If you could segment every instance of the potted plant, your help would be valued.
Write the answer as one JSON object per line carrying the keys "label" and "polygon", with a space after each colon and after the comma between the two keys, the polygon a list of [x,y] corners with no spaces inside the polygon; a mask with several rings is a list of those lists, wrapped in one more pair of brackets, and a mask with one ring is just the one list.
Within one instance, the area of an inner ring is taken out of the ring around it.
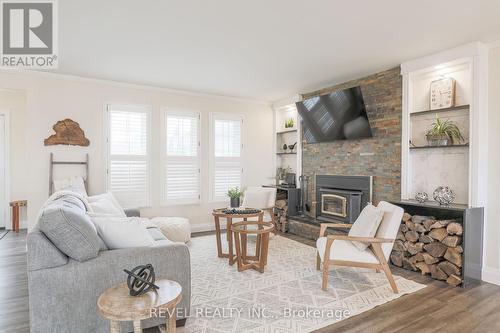
{"label": "potted plant", "polygon": [[290,118],[286,120],[285,123],[285,128],[293,128],[294,126],[294,119],[292,118]]}
{"label": "potted plant", "polygon": [[240,197],[241,197],[243,193],[240,191],[238,187],[228,188],[227,196],[230,198],[230,207],[232,208],[236,208],[240,207]]}
{"label": "potted plant", "polygon": [[452,145],[457,142],[464,140],[460,130],[456,124],[448,119],[443,121],[436,115],[436,119],[431,128],[426,132],[426,138],[429,146],[445,146]]}

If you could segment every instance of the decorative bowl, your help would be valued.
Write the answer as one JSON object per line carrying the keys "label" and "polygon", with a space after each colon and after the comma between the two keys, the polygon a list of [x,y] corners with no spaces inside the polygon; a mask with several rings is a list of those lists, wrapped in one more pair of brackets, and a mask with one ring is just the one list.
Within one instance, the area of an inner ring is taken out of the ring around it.
{"label": "decorative bowl", "polygon": [[415,195],[415,200],[419,202],[419,203],[423,203],[427,201],[428,199],[428,194],[425,192],[417,192]]}
{"label": "decorative bowl", "polygon": [[434,200],[440,204],[441,205],[448,205],[454,201],[455,197],[455,193],[447,186],[439,186],[434,190],[433,195]]}

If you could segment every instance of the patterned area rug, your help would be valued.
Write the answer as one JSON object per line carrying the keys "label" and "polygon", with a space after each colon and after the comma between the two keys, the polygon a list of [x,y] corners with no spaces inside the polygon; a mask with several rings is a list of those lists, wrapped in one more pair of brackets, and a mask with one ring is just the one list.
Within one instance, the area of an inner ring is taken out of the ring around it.
{"label": "patterned area rug", "polygon": [[315,270],[316,249],[286,238],[278,236],[270,238],[268,264],[263,274],[253,270],[238,272],[236,265],[229,266],[227,259],[217,258],[215,236],[194,237],[190,243],[192,275],[192,316],[186,321],[186,326],[177,331],[184,332],[309,332],[371,309],[407,294],[415,292],[426,286],[397,276],[395,278],[400,294],[393,293],[383,273],[377,273],[373,270],[343,267],[336,267],[331,270],[328,291],[321,291],[321,272]]}

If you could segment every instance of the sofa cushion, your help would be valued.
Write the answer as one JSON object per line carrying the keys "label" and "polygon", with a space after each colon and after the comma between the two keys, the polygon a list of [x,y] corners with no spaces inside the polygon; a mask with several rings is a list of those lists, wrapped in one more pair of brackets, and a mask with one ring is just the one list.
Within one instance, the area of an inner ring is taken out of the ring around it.
{"label": "sofa cushion", "polygon": [[84,261],[96,257],[100,249],[102,249],[102,242],[99,238],[95,228],[90,219],[79,206],[76,199],[69,197],[65,197],[48,205],[42,211],[38,223],[39,228],[61,252],[78,261]]}
{"label": "sofa cushion", "polygon": [[111,216],[126,217],[125,211],[123,209],[114,196],[111,192],[107,192],[102,194],[89,197],[88,200],[91,207],[94,213],[101,214],[107,214]]}
{"label": "sofa cushion", "polygon": [[92,217],[92,221],[96,226],[98,234],[110,250],[137,247],[146,247],[154,245],[154,239],[146,229],[146,225],[139,220],[126,218],[112,217]]}

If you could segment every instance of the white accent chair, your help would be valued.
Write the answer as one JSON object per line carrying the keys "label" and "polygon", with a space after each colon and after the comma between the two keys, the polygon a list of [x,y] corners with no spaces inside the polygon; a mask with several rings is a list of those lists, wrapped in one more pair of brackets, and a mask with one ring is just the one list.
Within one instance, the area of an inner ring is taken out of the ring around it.
{"label": "white accent chair", "polygon": [[[276,199],[276,188],[272,188],[253,186],[249,186],[245,191],[243,200],[242,207],[261,209],[264,211],[263,222],[271,222],[275,227],[274,233],[277,234],[277,227],[273,210],[275,205]],[[257,221],[258,218],[249,218],[248,221]]]}
{"label": "white accent chair", "polygon": [[[367,268],[371,268],[377,271],[383,270],[391,286],[394,293],[398,293],[397,287],[388,264],[389,257],[391,253],[397,233],[399,229],[404,211],[402,208],[381,200],[377,207],[384,212],[382,220],[377,230],[375,237],[355,237],[344,235],[331,235],[325,236],[326,228],[350,228],[351,224],[321,223],[320,234],[316,244],[318,252],[317,261],[317,270],[320,270],[321,263],[323,263],[322,289],[326,291],[328,283],[328,271],[330,265],[334,265]],[[352,242],[352,240],[371,244],[366,250],[360,251]]]}

